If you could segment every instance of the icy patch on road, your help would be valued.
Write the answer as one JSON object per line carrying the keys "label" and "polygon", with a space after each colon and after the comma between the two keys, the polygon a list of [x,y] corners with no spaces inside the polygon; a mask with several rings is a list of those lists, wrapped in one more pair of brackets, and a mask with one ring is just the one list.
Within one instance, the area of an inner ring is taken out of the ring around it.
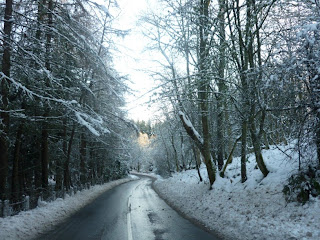
{"label": "icy patch on road", "polygon": [[[269,150],[264,150],[263,155],[267,166],[270,171],[269,175],[265,179],[259,169],[254,168],[256,165],[254,155],[249,155],[247,166],[248,179],[245,183],[241,184],[240,167],[240,158],[234,158],[233,163],[228,167],[224,178],[218,178],[213,186],[213,190],[208,191],[208,183],[200,182],[196,169],[177,173],[167,179],[157,180],[154,185],[158,190],[168,201],[187,215],[198,220],[211,229],[221,234],[228,239],[242,239],[255,240],[272,239],[276,240],[291,239],[299,239],[311,240],[320,239],[320,198],[313,198],[304,205],[296,203],[287,203],[282,192],[283,187],[286,183],[288,177],[298,169],[297,161],[289,159],[282,151],[285,151],[284,146],[281,150],[276,148]],[[206,169],[202,165],[201,172],[203,178],[207,179]],[[296,159],[297,155],[294,152],[290,153],[292,159]]]}
{"label": "icy patch on road", "polygon": [[67,195],[65,199],[59,198],[54,201],[49,203],[45,202],[41,202],[41,206],[31,210],[23,212],[21,212],[17,215],[4,218],[0,218],[0,239],[7,240],[18,240],[31,239],[49,230],[54,226],[92,201],[104,192],[116,186],[129,181],[135,180],[136,176],[129,175],[129,177],[125,179],[121,179],[101,185],[92,186],[90,189],[79,191],[73,196]]}

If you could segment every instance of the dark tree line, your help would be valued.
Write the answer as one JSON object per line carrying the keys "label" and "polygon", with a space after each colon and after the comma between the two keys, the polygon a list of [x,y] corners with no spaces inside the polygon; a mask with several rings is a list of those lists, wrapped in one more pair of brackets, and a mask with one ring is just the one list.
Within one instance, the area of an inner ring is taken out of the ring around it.
{"label": "dark tree line", "polygon": [[125,114],[121,108],[124,104],[123,94],[127,91],[125,80],[112,68],[112,56],[109,49],[113,46],[112,36],[125,34],[112,27],[113,17],[108,10],[115,7],[110,0],[109,9],[92,2],[75,0],[58,1],[53,0],[23,1],[1,0],[0,14],[2,19],[0,39],[1,43],[0,53],[1,61],[0,138],[0,200],[10,200],[11,207],[17,211],[21,209],[24,196],[30,196],[31,207],[35,207],[39,198],[48,199],[61,196],[72,188],[79,188],[119,178],[126,174],[127,147],[128,135],[132,130],[125,119]]}

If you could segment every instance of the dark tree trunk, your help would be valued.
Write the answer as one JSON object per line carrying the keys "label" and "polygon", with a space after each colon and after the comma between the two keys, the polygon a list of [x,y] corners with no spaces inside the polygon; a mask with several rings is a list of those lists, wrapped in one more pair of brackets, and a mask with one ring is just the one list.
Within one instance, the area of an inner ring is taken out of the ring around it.
{"label": "dark tree trunk", "polygon": [[87,174],[86,161],[87,145],[84,132],[83,134],[82,132],[80,142],[80,180],[81,184],[85,184],[87,180]]}
{"label": "dark tree trunk", "polygon": [[263,129],[265,117],[265,110],[262,111],[262,114],[260,124],[260,129],[258,134],[257,132],[255,122],[253,115],[255,111],[253,107],[252,113],[251,111],[250,125],[250,129],[251,137],[253,145],[255,156],[258,167],[265,177],[267,176],[269,172],[264,162],[261,150],[261,140],[263,132]]}
{"label": "dark tree trunk", "polygon": [[[49,125],[47,119],[49,115],[49,106],[46,104],[44,115],[44,120],[42,128],[42,142],[41,153],[42,175],[42,185],[43,189],[47,192],[45,193],[48,194],[48,190],[49,164],[49,150],[48,152],[49,144],[49,129],[48,131]],[[46,53],[45,66],[47,70],[47,71],[51,71],[50,60],[49,61],[51,54],[51,44],[52,34],[51,30],[53,22],[52,21],[52,17],[53,5],[52,0],[49,0],[47,8],[48,8],[46,13],[48,20],[48,26],[49,28],[46,33]],[[50,87],[50,83],[48,78],[45,79],[45,84],[48,89]],[[47,1],[43,0],[43,4],[47,3],[45,2]]]}
{"label": "dark tree trunk", "polygon": [[207,42],[208,32],[209,7],[210,1],[208,0],[200,0],[200,16],[199,37],[200,41],[199,46],[199,76],[200,78],[198,90],[198,98],[200,103],[201,117],[202,128],[203,138],[202,150],[201,150],[207,170],[210,183],[210,190],[216,178],[215,173],[215,167],[213,166],[211,154],[210,149],[210,135],[208,109],[208,94],[209,86],[210,82],[206,73],[208,57],[208,46]]}
{"label": "dark tree trunk", "polygon": [[180,171],[178,157],[177,151],[174,143],[174,137],[175,136],[171,135],[171,141],[172,147],[174,151],[174,158],[176,167],[176,171],[178,172]]}
{"label": "dark tree trunk", "polygon": [[5,12],[4,19],[4,26],[3,33],[4,31],[3,42],[2,69],[1,71],[5,75],[1,82],[1,110],[4,110],[0,113],[2,124],[0,124],[0,199],[4,199],[7,197],[5,196],[8,170],[8,147],[9,143],[7,138],[9,129],[9,113],[5,111],[8,110],[8,94],[10,84],[6,77],[10,78],[11,58],[11,44],[12,22],[13,0],[6,0]]}
{"label": "dark tree trunk", "polygon": [[35,158],[34,159],[34,177],[36,193],[36,194],[37,199],[41,191],[41,182],[42,184],[41,175],[41,170],[42,172],[41,165],[41,140],[39,139],[35,136],[34,138],[36,139],[36,144],[35,149],[39,149],[39,156]]}
{"label": "dark tree trunk", "polygon": [[55,183],[56,181],[55,187],[55,191],[59,191],[62,190],[63,176],[62,178],[63,171],[62,171],[63,169],[62,162],[60,158],[58,160],[57,158],[56,165]]}
{"label": "dark tree trunk", "polygon": [[265,177],[267,176],[269,172],[264,162],[261,150],[261,146],[260,145],[261,141],[257,135],[253,130],[254,129],[250,129],[251,137],[253,144],[255,156],[258,167]]}
{"label": "dark tree trunk", "polygon": [[226,98],[225,100],[226,89],[226,85],[224,81],[224,74],[226,62],[225,59],[225,52],[226,48],[225,37],[225,0],[219,0],[219,12],[218,16],[219,24],[219,36],[220,40],[219,45],[219,55],[218,78],[217,83],[219,91],[217,98],[217,112],[218,110],[217,119],[217,155],[218,169],[221,170],[223,166],[224,154],[225,149],[224,144],[225,140],[224,135],[226,119],[224,119],[224,113],[223,106],[225,106]]}
{"label": "dark tree trunk", "polygon": [[96,153],[98,146],[99,145],[95,142],[94,141],[91,145],[90,150],[90,177],[91,185],[95,185],[97,180],[97,170],[96,172],[98,162],[96,157]]}
{"label": "dark tree trunk", "polygon": [[[210,148],[208,153],[205,150],[204,140],[203,139],[199,139],[201,138],[192,126],[190,126],[190,121],[184,113],[180,112],[179,111],[179,116],[186,131],[191,138],[194,142],[200,151],[203,157],[204,157],[204,161],[206,166],[209,178],[210,184],[210,190],[212,187],[212,185],[215,179],[215,169],[214,169],[212,164],[211,157]],[[205,158],[206,155],[204,154],[209,154],[209,158],[210,160],[208,163]]]}
{"label": "dark tree trunk", "polygon": [[317,123],[316,126],[317,126],[316,131],[316,146],[317,152],[318,164],[320,167],[320,113],[318,112],[316,116],[317,120],[316,118]]}
{"label": "dark tree trunk", "polygon": [[[41,184],[44,191],[48,190],[48,180],[49,172],[48,168],[49,162],[48,140],[48,124],[45,119],[42,125],[41,145]],[[46,118],[47,117],[47,113],[43,116]]]}
{"label": "dark tree trunk", "polygon": [[247,180],[246,165],[246,159],[247,141],[247,123],[244,119],[242,123],[242,128],[241,145],[241,181],[242,183],[246,181]]}
{"label": "dark tree trunk", "polygon": [[192,148],[194,155],[196,167],[199,178],[200,183],[201,182],[203,181],[200,171],[200,169],[199,169],[201,164],[200,153],[198,149],[198,147],[197,149],[194,145]]}
{"label": "dark tree trunk", "polygon": [[[181,159],[182,165],[184,170],[188,169],[187,168],[185,160],[184,151],[185,151],[184,148],[184,139],[181,131],[180,134],[180,140],[181,146],[180,144],[181,150]],[[190,167],[190,164],[189,165]]]}
{"label": "dark tree trunk", "polygon": [[[19,169],[18,168],[19,178],[19,185],[21,194],[23,195],[25,194],[30,195],[30,191],[32,188],[32,178],[33,174],[32,171],[29,166],[32,166],[33,168],[33,162],[27,161],[25,161],[27,153],[25,149],[26,148],[21,148],[20,153],[19,161],[18,165]],[[23,142],[23,138],[22,137],[21,142]]]}
{"label": "dark tree trunk", "polygon": [[[63,162],[60,158],[56,160],[56,172],[55,179],[56,183],[55,186],[55,190],[58,191],[62,190],[63,174]],[[62,149],[64,158],[66,158],[67,154],[67,120],[65,117],[62,122],[63,127],[62,132]]]}
{"label": "dark tree trunk", "polygon": [[70,163],[70,161],[72,146],[74,137],[75,129],[75,124],[73,124],[73,126],[69,141],[68,146],[67,154],[66,156],[66,160],[64,164],[64,185],[67,191],[68,190],[69,190],[72,185],[70,173],[69,167]]}
{"label": "dark tree trunk", "polygon": [[224,133],[223,117],[222,106],[222,102],[221,97],[218,97],[217,100],[218,106],[217,125],[217,159],[219,172],[222,169],[224,161],[223,152],[224,154],[224,145],[223,140],[224,142],[224,136],[223,131]]}
{"label": "dark tree trunk", "polygon": [[13,203],[19,202],[21,196],[20,191],[20,181],[19,177],[20,177],[19,171],[20,167],[19,168],[20,158],[21,141],[23,130],[24,122],[22,121],[19,125],[16,136],[16,138],[14,150],[13,162],[12,177],[12,182],[11,199]]}
{"label": "dark tree trunk", "polygon": [[225,164],[221,172],[220,171],[220,176],[223,177],[224,177],[224,174],[228,165],[231,163],[232,163],[232,157],[235,149],[238,142],[241,138],[242,137],[240,137],[236,139],[230,151],[229,155]]}

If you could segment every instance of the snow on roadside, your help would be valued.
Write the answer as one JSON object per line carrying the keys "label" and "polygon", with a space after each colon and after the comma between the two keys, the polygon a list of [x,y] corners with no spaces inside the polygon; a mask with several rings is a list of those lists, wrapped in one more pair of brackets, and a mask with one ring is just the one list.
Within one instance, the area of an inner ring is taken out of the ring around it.
{"label": "snow on roadside", "polygon": [[[149,173],[144,172],[140,172],[133,170],[129,172],[132,174],[136,174],[137,175],[139,176],[139,175],[143,176],[147,176],[155,179],[161,179],[163,178],[159,175],[152,172],[147,172]],[[132,175],[134,176],[136,175],[134,175]]]}
{"label": "snow on roadside", "polygon": [[67,196],[65,199],[59,198],[50,203],[42,202],[41,206],[31,210],[23,212],[21,212],[17,215],[4,218],[0,218],[0,239],[11,240],[16,240],[31,239],[42,233],[43,233],[49,230],[55,225],[59,223],[72,214],[92,201],[104,192],[118,185],[138,178],[130,174],[128,178],[116,180],[102,185],[97,185],[85,190],[79,191],[73,196]]}
{"label": "snow on roadside", "polygon": [[[314,198],[304,205],[296,203],[287,203],[282,192],[283,187],[286,183],[287,179],[297,168],[296,161],[289,161],[286,156],[277,148],[262,151],[267,166],[270,171],[269,175],[265,179],[259,170],[255,168],[255,159],[253,155],[249,155],[247,166],[248,180],[242,185],[240,175],[240,159],[235,158],[232,164],[228,166],[224,179],[219,176],[213,186],[213,190],[208,191],[208,183],[199,182],[199,180],[196,170],[191,170],[174,174],[171,178],[157,180],[154,185],[168,201],[187,215],[198,220],[214,231],[220,233],[225,239],[273,239],[277,240],[290,239],[302,239],[309,240],[320,239],[320,198]],[[203,165],[201,171],[203,177],[207,179],[206,169]],[[294,159],[297,157],[294,153],[290,153]]]}

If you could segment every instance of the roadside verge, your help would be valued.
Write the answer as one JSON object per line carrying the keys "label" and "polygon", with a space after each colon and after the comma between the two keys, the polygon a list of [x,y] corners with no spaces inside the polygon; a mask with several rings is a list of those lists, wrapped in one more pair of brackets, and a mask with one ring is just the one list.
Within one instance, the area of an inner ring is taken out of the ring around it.
{"label": "roadside verge", "polygon": [[71,196],[67,195],[64,199],[59,198],[52,202],[42,202],[42,206],[25,212],[21,212],[17,215],[4,218],[0,218],[0,239],[13,240],[17,239],[22,240],[32,239],[50,230],[54,226],[73,214],[83,207],[91,202],[103,193],[121,184],[131,181],[136,180],[132,175],[127,178],[117,180],[100,185],[93,186],[89,189],[78,191],[75,195]]}

